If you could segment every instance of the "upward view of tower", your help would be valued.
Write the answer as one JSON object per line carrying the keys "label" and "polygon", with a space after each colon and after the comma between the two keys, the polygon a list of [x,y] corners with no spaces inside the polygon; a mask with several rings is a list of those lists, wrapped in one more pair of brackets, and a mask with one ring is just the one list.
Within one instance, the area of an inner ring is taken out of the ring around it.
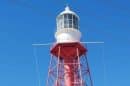
{"label": "upward view of tower", "polygon": [[57,29],[55,33],[55,35],[56,41],[54,45],[53,44],[50,51],[51,55],[50,66],[49,66],[47,82],[46,86],[93,86],[91,76],[89,67],[87,57],[87,50],[80,41],[81,37],[81,34],[79,26],[79,17],[75,12],[71,11],[69,7],[67,6],[64,11],[59,14],[56,19],[57,23]]}

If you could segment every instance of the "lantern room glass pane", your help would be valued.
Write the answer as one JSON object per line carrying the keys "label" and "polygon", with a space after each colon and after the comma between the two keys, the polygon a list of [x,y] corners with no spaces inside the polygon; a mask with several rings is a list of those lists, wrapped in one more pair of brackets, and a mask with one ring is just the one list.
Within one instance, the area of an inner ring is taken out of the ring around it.
{"label": "lantern room glass pane", "polygon": [[68,19],[72,19],[72,14],[68,14]]}
{"label": "lantern room glass pane", "polygon": [[68,28],[69,26],[69,21],[68,20],[64,20],[64,28]]}
{"label": "lantern room glass pane", "polygon": [[58,17],[58,19],[57,23],[58,29],[62,29],[63,27],[63,22],[64,24],[63,19],[63,15],[62,15]]}
{"label": "lantern room glass pane", "polygon": [[71,28],[78,29],[78,19],[76,15],[70,14],[63,14],[65,15],[60,15],[58,18],[57,23],[58,29],[69,28],[67,29]]}
{"label": "lantern room glass pane", "polygon": [[64,14],[64,28],[72,28],[72,14]]}
{"label": "lantern room glass pane", "polygon": [[72,28],[72,20],[73,19],[69,20],[69,28]]}
{"label": "lantern room glass pane", "polygon": [[65,14],[64,15],[64,19],[67,19],[67,16],[69,15]]}
{"label": "lantern room glass pane", "polygon": [[73,28],[78,29],[78,19],[74,14],[73,17]]}

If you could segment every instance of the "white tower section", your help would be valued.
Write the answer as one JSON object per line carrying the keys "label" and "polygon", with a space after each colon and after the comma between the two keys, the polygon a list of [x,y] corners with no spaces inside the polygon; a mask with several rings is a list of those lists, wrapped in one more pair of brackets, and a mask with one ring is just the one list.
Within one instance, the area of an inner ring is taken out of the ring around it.
{"label": "white tower section", "polygon": [[79,18],[77,14],[75,12],[71,11],[69,7],[67,6],[64,11],[60,13],[57,17],[56,22],[57,20],[57,30],[55,34],[56,42],[59,43],[63,43],[76,42],[80,42],[81,34],[81,32],[79,30]]}

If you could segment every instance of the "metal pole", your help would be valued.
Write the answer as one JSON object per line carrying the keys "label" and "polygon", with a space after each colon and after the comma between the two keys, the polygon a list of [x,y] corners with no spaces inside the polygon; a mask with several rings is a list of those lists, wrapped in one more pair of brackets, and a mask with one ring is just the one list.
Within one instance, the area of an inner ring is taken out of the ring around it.
{"label": "metal pole", "polygon": [[93,84],[91,76],[90,70],[87,57],[85,53],[85,55],[86,61],[88,69],[89,77],[91,85],[89,86],[93,86]]}
{"label": "metal pole", "polygon": [[58,57],[57,70],[57,80],[56,84],[58,85],[55,86],[59,86],[59,81],[58,83],[59,77],[59,69],[60,57],[60,53],[61,47],[59,45],[58,52]]}
{"label": "metal pole", "polygon": [[49,80],[48,79],[49,79],[49,75],[52,62],[53,55],[51,54],[50,66],[49,66],[48,70],[48,74],[47,81],[46,86],[50,86],[48,84]]}
{"label": "metal pole", "polygon": [[77,47],[77,51],[78,63],[80,76],[80,82],[81,86],[82,86],[82,75],[81,66],[79,54],[79,49]]}

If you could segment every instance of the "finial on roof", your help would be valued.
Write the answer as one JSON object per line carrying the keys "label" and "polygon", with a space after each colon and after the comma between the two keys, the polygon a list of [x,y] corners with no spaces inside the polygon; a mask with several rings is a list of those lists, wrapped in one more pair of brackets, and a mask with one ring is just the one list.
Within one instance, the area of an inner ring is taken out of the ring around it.
{"label": "finial on roof", "polygon": [[70,8],[67,3],[65,10],[67,11],[71,9]]}

